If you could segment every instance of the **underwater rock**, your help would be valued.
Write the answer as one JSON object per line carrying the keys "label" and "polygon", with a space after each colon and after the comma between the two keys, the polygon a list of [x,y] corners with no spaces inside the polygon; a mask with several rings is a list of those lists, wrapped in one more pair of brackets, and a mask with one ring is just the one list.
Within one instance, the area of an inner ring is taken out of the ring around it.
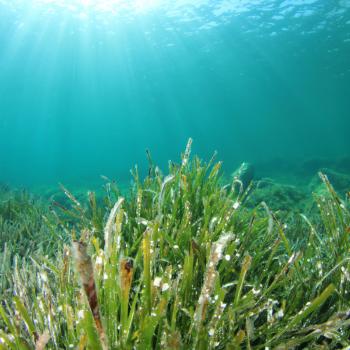
{"label": "underwater rock", "polygon": [[334,166],[335,162],[333,160],[319,157],[320,158],[314,158],[305,160],[301,163],[299,168],[298,173],[299,176],[312,177],[320,171],[320,169],[325,168],[330,168],[330,167],[334,168]]}
{"label": "underwater rock", "polygon": [[275,157],[275,158],[254,164],[255,166],[256,174],[255,174],[257,178],[269,178],[280,179],[277,181],[282,181],[286,180],[286,182],[290,181],[294,181],[296,169],[298,165],[298,163],[288,158]]}
{"label": "underwater rock", "polygon": [[[345,174],[328,168],[320,168],[320,172],[326,175],[334,188],[341,196],[350,190],[350,175]],[[327,190],[325,186],[321,181],[318,175],[315,175],[310,182],[309,189],[316,194],[323,195],[327,194]]]}
{"label": "underwater rock", "polygon": [[298,176],[312,177],[316,174],[323,169],[333,169],[330,171],[337,171],[335,172],[345,173],[350,172],[350,156],[343,156],[338,158],[321,158],[321,157],[304,160],[300,165],[298,171]]}
{"label": "underwater rock", "polygon": [[289,211],[293,209],[299,210],[303,208],[307,195],[299,188],[295,186],[291,185],[278,183],[273,180],[269,178],[263,178],[256,183],[256,187],[252,193],[249,197],[247,201],[247,206],[255,207],[259,204],[264,201],[272,210],[284,210]]}
{"label": "underwater rock", "polygon": [[[242,183],[243,187],[243,190],[245,190],[253,180],[254,178],[254,168],[252,164],[245,162],[243,162],[239,168],[233,172],[232,177],[234,179],[238,180]],[[238,191],[240,186],[237,182],[237,189]]]}

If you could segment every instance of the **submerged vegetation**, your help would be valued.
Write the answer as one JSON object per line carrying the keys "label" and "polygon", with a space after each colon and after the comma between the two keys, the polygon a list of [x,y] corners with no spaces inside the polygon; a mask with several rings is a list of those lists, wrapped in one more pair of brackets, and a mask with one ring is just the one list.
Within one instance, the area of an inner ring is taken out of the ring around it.
{"label": "submerged vegetation", "polygon": [[149,155],[149,174],[142,182],[135,167],[132,173],[134,181],[129,193],[124,198],[114,182],[106,182],[106,195],[98,201],[93,193],[89,193],[86,203],[79,201],[67,189],[63,189],[70,203],[54,203],[49,210],[25,194],[4,200],[0,206],[1,262],[0,349],[220,349],[337,349],[350,347],[350,240],[349,198],[337,195],[325,174],[319,173],[322,190],[314,193],[318,213],[308,217],[302,213],[287,221],[262,201],[253,208],[245,206],[254,190],[252,183],[245,189],[237,176],[226,184],[220,172],[221,163],[211,159],[208,164],[195,157],[190,159],[191,139],[179,165],[169,163],[169,174],[165,175],[153,164]]}

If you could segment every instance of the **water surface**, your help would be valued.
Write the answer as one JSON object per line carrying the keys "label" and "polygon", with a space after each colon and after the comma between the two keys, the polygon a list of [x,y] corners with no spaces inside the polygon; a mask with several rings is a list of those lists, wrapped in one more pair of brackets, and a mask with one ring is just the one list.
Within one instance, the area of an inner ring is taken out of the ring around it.
{"label": "water surface", "polygon": [[150,149],[156,162],[165,169],[170,158],[177,162],[189,136],[194,139],[194,152],[207,159],[216,149],[229,172],[243,160],[255,163],[270,162],[272,170],[279,167],[278,159],[295,161],[296,167],[299,159],[321,157],[333,159],[350,153],[350,1],[298,0],[180,0],[176,1],[154,0],[115,1],[21,0],[0,0],[0,180],[18,186],[52,185],[60,181],[67,183],[92,183],[102,174],[122,180],[129,178],[129,170],[136,162],[144,173],[147,168],[145,149]]}

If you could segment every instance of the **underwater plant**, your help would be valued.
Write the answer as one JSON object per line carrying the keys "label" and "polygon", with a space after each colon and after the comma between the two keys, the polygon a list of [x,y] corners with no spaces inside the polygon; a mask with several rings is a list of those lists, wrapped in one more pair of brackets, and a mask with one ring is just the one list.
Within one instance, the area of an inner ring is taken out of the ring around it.
{"label": "underwater plant", "polygon": [[[149,154],[149,174],[142,182],[136,166],[132,173],[134,182],[129,194],[123,198],[115,183],[106,182],[106,196],[99,202],[93,193],[89,193],[88,203],[81,203],[64,187],[64,191],[71,202],[71,207],[55,207],[62,212],[56,215],[57,232],[65,232],[54,256],[46,256],[39,251],[26,258],[21,258],[16,251],[11,256],[12,263],[7,265],[7,292],[2,294],[0,308],[0,349],[269,349],[337,349],[350,347],[350,270],[349,241],[350,223],[349,198],[339,198],[324,173],[319,174],[325,191],[314,196],[320,215],[311,219],[302,214],[296,226],[287,226],[263,201],[253,209],[244,207],[252,189],[240,190],[235,177],[225,185],[220,162],[216,162],[214,157],[206,164],[197,157],[191,158],[191,139],[179,165],[169,163],[169,174],[165,175],[154,165]],[[65,225],[64,219],[71,217],[70,225]],[[300,243],[289,237],[302,237]]]}

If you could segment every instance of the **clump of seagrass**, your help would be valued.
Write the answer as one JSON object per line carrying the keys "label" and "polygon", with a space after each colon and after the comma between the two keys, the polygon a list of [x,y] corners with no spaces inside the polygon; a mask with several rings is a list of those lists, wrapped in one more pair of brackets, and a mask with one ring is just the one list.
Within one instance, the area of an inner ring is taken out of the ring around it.
{"label": "clump of seagrass", "polygon": [[122,328],[122,336],[125,340],[127,331],[127,326],[129,314],[128,310],[129,306],[130,291],[132,284],[133,274],[134,272],[133,259],[124,258],[120,260],[119,269],[120,279],[121,301],[121,316],[120,316]]}
{"label": "clump of seagrass", "polygon": [[[124,201],[124,197],[120,197],[116,203],[115,204],[110,213],[106,224],[104,230],[105,255],[107,259],[109,258],[111,251],[112,240],[113,236],[112,236],[115,231],[116,227],[115,223],[116,217]],[[120,243],[120,237],[117,237],[117,247],[115,248],[119,249]]]}
{"label": "clump of seagrass", "polygon": [[[106,196],[97,201],[95,195],[90,193],[86,202],[77,199],[67,189],[63,189],[71,202],[56,208],[59,212],[55,219],[46,221],[50,229],[42,239],[44,243],[50,231],[53,235],[64,230],[72,239],[76,232],[83,232],[81,242],[73,242],[74,260],[68,247],[54,257],[41,254],[23,260],[16,253],[12,263],[11,253],[12,245],[8,244],[0,259],[0,283],[6,291],[0,298],[0,350],[34,349],[44,345],[47,339],[39,337],[47,330],[50,336],[46,349],[109,349],[113,350],[170,349],[248,349],[344,349],[350,346],[349,292],[350,288],[350,225],[349,198],[342,198],[334,191],[326,176],[319,174],[325,190],[314,195],[320,215],[311,217],[306,213],[292,221],[285,222],[263,202],[253,209],[247,208],[245,202],[250,190],[235,190],[236,178],[225,179],[220,172],[221,162],[215,163],[213,157],[208,164],[195,157],[190,159],[192,140],[189,140],[179,166],[169,162],[169,174],[163,174],[153,163],[148,152],[150,171],[145,179],[141,180],[135,168],[133,185],[128,196],[123,199],[117,185],[111,182],[106,184]],[[23,222],[32,230],[41,218],[38,214],[25,216]],[[78,293],[77,274],[81,277],[82,293]],[[18,214],[22,204],[10,205]],[[37,210],[25,202],[29,213]]]}
{"label": "clump of seagrass", "polygon": [[73,241],[73,251],[76,265],[76,269],[79,275],[93,316],[103,349],[108,349],[107,342],[101,319],[100,310],[98,301],[92,261],[90,257],[87,252],[87,246],[85,243],[78,241]]}
{"label": "clump of seagrass", "polygon": [[214,286],[215,281],[218,276],[218,273],[216,269],[217,265],[222,258],[223,252],[227,244],[234,238],[234,234],[223,234],[218,241],[213,244],[208,262],[205,276],[204,281],[198,302],[194,317],[195,324],[193,325],[198,329],[202,323],[205,319],[206,312],[210,297],[212,293]]}
{"label": "clump of seagrass", "polygon": [[182,162],[181,166],[182,168],[186,167],[189,161],[191,152],[192,142],[193,142],[192,138],[189,138],[189,139],[186,146],[185,152],[182,158]]}

